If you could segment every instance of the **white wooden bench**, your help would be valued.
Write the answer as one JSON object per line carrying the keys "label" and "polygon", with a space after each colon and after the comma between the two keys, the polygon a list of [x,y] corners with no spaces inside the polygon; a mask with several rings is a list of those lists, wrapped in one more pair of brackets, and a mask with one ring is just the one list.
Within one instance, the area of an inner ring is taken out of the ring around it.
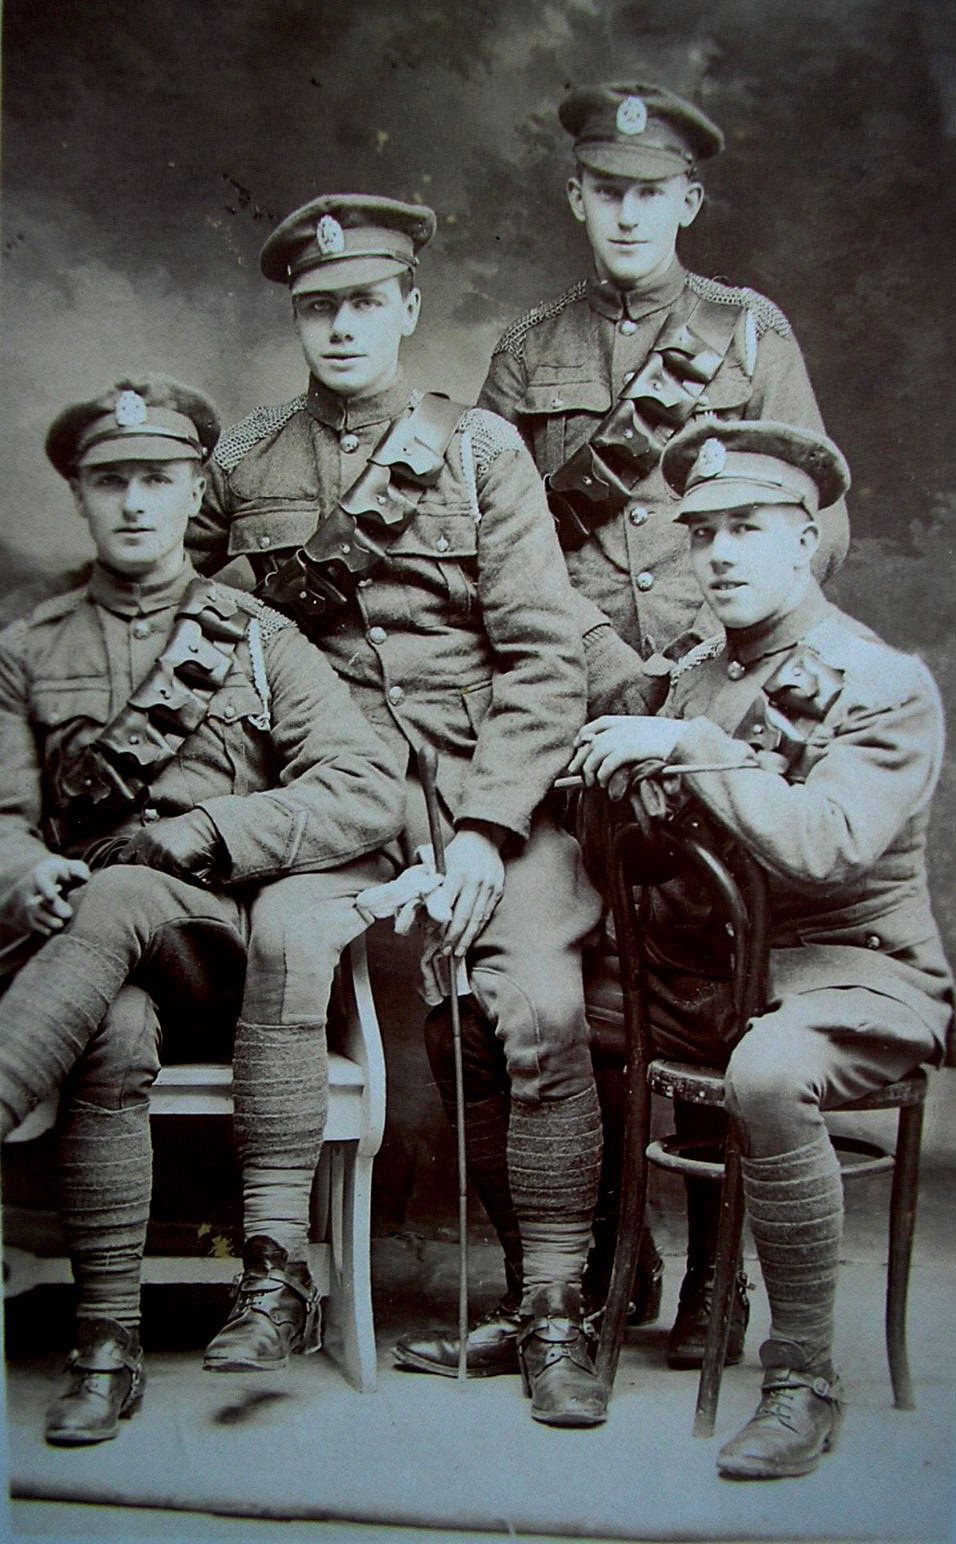
{"label": "white wooden bench", "polygon": [[[364,936],[357,938],[342,956],[329,1023],[329,1111],[325,1141],[313,1191],[309,1265],[323,1300],[323,1345],[355,1387],[365,1392],[375,1387],[377,1373],[370,1268],[371,1193],[373,1162],[382,1140],[385,1114],[385,1067],[380,1032],[369,979]],[[150,1105],[152,1116],[232,1116],[232,1068],[227,1064],[164,1065],[152,1089]],[[231,1255],[205,1257],[148,1255],[142,1264],[144,1284],[230,1283],[242,1265]],[[69,1262],[65,1257],[4,1248],[5,1296],[12,1296],[42,1284],[70,1282]],[[39,1136],[56,1122],[57,1101],[53,1098],[37,1108],[7,1140],[21,1143]]]}

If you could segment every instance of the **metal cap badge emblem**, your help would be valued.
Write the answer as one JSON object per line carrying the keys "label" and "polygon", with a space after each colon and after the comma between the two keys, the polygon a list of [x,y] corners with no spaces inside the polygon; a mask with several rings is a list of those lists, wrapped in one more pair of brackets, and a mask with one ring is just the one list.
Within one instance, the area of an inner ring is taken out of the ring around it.
{"label": "metal cap badge emblem", "polygon": [[339,221],[329,214],[324,214],[318,222],[316,229],[316,238],[319,249],[323,256],[332,256],[342,253],[345,247],[344,231]]}
{"label": "metal cap badge emblem", "polygon": [[713,438],[705,441],[697,458],[693,471],[693,475],[705,478],[711,478],[717,476],[723,469],[726,463],[727,455],[726,448],[720,440]]}
{"label": "metal cap badge emblem", "polygon": [[640,97],[631,95],[625,98],[619,104],[616,115],[616,126],[619,133],[630,136],[642,133],[647,125],[647,111],[645,103]]}
{"label": "metal cap badge emblem", "polygon": [[117,398],[114,410],[114,415],[117,426],[122,428],[135,427],[144,423],[148,415],[147,404],[140,394],[132,390],[122,390]]}

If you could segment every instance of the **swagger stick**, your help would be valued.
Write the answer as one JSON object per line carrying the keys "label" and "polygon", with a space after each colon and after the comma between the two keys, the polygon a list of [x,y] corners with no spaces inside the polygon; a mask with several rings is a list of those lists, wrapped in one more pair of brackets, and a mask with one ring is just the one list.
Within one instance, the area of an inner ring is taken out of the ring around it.
{"label": "swagger stick", "polygon": [[[453,958],[448,958],[447,964],[454,1061],[457,1153],[459,1254],[458,1380],[462,1386],[467,1377],[467,1346],[469,1317],[468,1300],[467,1177],[465,1138],[465,1112],[460,1009],[457,991],[457,969]],[[419,775],[424,794],[436,871],[443,876],[446,872],[444,843],[437,800],[437,779],[438,757],[432,746],[424,746],[416,753]]]}

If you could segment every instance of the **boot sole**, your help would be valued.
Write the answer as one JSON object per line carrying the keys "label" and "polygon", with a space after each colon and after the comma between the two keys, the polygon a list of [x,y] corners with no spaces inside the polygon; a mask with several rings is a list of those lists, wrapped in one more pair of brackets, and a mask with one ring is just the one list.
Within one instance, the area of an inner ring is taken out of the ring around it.
{"label": "boot sole", "polygon": [[532,1405],[531,1414],[533,1419],[539,1423],[566,1429],[571,1428],[591,1428],[603,1424],[607,1418],[606,1412],[589,1416],[581,1414],[567,1413],[548,1413],[536,1411]]}
{"label": "boot sole", "polygon": [[[412,1352],[399,1353],[396,1349],[393,1353],[395,1365],[398,1369],[455,1378],[459,1375],[457,1365],[443,1365]],[[513,1365],[503,1366],[468,1366],[467,1375],[468,1379],[518,1375],[520,1369],[516,1350]]]}
{"label": "boot sole", "polygon": [[266,1372],[287,1369],[291,1357],[287,1356],[273,1361],[268,1361],[234,1358],[225,1358],[221,1360],[216,1360],[204,1358],[203,1365],[203,1370],[215,1372]]}

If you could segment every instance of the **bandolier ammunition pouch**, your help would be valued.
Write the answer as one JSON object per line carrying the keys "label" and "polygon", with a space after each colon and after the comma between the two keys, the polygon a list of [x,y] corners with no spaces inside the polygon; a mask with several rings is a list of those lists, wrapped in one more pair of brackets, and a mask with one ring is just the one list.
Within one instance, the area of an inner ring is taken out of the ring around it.
{"label": "bandolier ammunition pouch", "polygon": [[67,751],[49,770],[50,829],[58,846],[87,831],[91,840],[105,833],[121,818],[145,804],[151,784],[172,761],[185,739],[203,723],[212,697],[228,677],[237,645],[248,630],[250,603],[206,578],[191,582],[177,611],[167,643],[152,669],[111,723],[74,755]]}
{"label": "bandolier ammunition pouch", "polygon": [[271,605],[289,614],[305,632],[315,637],[353,600],[358,584],[386,558],[388,546],[406,529],[425,490],[437,484],[449,444],[465,409],[441,394],[429,393],[416,398],[409,414],[392,422],[372,452],[364,471],[320,524],[309,541],[263,579],[256,592]]}
{"label": "bandolier ammunition pouch", "polygon": [[562,548],[577,551],[595,529],[620,513],[658,462],[667,441],[686,424],[695,410],[707,407],[706,388],[713,381],[731,346],[742,308],[700,299],[687,319],[668,316],[642,369],[626,376],[621,393],[590,438],[564,464],[546,478],[549,502]]}

